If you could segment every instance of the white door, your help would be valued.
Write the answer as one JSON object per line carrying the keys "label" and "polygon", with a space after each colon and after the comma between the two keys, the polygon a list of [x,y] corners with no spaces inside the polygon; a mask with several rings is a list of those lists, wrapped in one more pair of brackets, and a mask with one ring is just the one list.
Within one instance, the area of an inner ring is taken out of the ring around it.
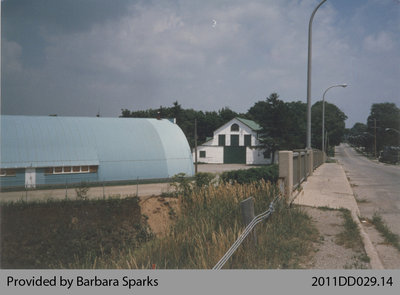
{"label": "white door", "polygon": [[36,184],[36,173],[35,168],[26,168],[25,173],[25,187],[28,188],[35,188]]}

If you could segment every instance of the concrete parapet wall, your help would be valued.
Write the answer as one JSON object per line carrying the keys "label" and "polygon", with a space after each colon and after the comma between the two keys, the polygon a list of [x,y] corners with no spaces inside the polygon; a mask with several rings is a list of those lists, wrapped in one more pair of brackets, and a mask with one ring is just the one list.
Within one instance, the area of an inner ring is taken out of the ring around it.
{"label": "concrete parapet wall", "polygon": [[285,197],[287,201],[290,201],[292,193],[293,187],[293,152],[291,151],[279,151],[279,178],[283,179],[285,187]]}

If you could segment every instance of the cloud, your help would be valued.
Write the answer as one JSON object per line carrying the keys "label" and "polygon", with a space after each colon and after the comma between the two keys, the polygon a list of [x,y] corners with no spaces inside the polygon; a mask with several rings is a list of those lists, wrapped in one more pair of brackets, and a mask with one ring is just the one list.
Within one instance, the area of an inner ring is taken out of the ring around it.
{"label": "cloud", "polygon": [[394,35],[393,37],[390,33],[383,31],[380,32],[372,35],[368,35],[364,40],[364,46],[366,50],[371,51],[377,53],[382,53],[390,51],[394,48]]}
{"label": "cloud", "polygon": [[[35,7],[38,19],[31,19],[37,29],[30,39],[24,38],[31,31],[15,21],[30,13],[28,9],[16,17],[6,16],[5,21],[10,21],[7,34],[3,38],[4,74],[3,111],[7,113],[19,113],[79,115],[95,115],[99,109],[103,115],[118,116],[121,108],[142,109],[170,105],[177,99],[184,107],[214,111],[227,105],[239,112],[244,112],[257,101],[266,97],[272,92],[278,92],[283,100],[304,100],[306,95],[307,38],[308,20],[316,2],[311,0],[230,1],[120,1],[114,9],[108,1],[73,1],[70,5],[63,1],[52,1],[60,4],[46,6],[41,15],[39,8],[45,1],[39,0]],[[370,68],[383,63],[376,52],[386,50],[387,56],[396,57],[399,47],[392,32],[385,30],[358,33],[357,39],[349,27],[359,30],[360,14],[348,22],[340,20],[338,10],[332,4],[326,3],[318,12],[314,20],[313,39],[313,100],[319,99],[324,89],[335,83],[345,82],[352,85],[342,95],[364,97],[372,92],[365,89],[375,77]],[[395,68],[386,62],[384,68],[378,67],[379,71],[387,70],[394,77],[386,79],[384,91],[389,98],[396,89],[391,79],[396,78]],[[347,105],[341,103],[347,99],[336,100],[346,113]],[[213,28],[213,19],[218,22]],[[328,99],[335,99],[334,94]],[[363,112],[368,112],[369,105]]]}

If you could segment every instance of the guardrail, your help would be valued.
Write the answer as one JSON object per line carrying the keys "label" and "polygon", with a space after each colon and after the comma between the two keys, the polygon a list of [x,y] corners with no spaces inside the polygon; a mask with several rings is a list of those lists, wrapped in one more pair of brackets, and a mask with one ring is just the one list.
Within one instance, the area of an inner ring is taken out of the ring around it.
{"label": "guardrail", "polygon": [[278,200],[280,195],[279,195],[274,198],[274,199],[270,204],[268,210],[260,214],[253,218],[253,219],[246,227],[242,233],[237,240],[236,240],[225,254],[212,269],[215,270],[220,270],[235,252],[245,239],[251,232],[257,224],[264,220],[266,220],[274,211],[275,206]]}

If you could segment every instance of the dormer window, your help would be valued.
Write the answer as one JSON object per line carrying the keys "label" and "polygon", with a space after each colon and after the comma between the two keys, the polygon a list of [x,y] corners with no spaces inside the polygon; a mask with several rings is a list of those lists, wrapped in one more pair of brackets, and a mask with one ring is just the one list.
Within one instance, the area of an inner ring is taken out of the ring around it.
{"label": "dormer window", "polygon": [[236,124],[232,124],[231,127],[231,131],[239,131],[239,125],[235,123]]}

